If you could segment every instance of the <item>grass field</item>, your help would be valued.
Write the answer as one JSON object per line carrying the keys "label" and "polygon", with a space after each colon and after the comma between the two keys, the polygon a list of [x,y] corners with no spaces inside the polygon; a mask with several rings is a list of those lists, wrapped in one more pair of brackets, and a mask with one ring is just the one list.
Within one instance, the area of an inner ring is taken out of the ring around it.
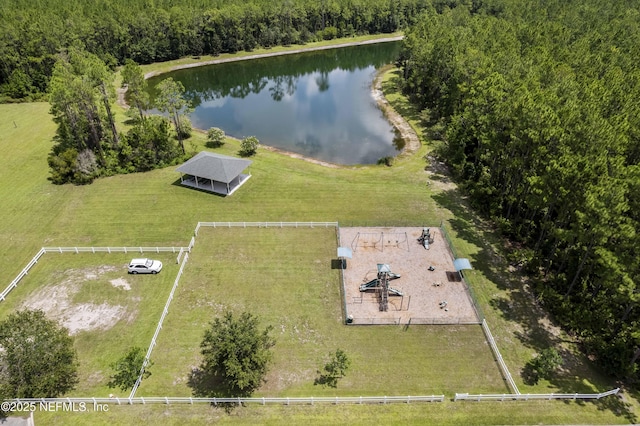
{"label": "grass field", "polygon": [[[526,282],[508,270],[503,243],[490,227],[474,215],[445,175],[426,173],[428,145],[412,156],[402,156],[393,167],[375,166],[328,168],[260,149],[250,169],[253,176],[234,196],[224,198],[180,187],[174,168],[102,179],[88,186],[56,186],[47,181],[46,159],[55,130],[46,104],[0,105],[0,277],[7,285],[42,246],[73,245],[186,245],[197,221],[338,221],[341,225],[414,226],[445,220],[460,255],[468,257],[475,268],[470,279],[504,357],[522,393],[605,391],[617,385],[597,372],[565,334],[553,328],[527,292]],[[255,308],[265,323],[275,324],[278,341],[275,364],[261,395],[276,395],[410,393],[506,392],[493,361],[473,328],[413,327],[406,331],[392,327],[345,327],[340,324],[339,290],[332,287],[336,271],[324,270],[335,240],[332,235],[314,235],[311,242],[296,248],[304,262],[303,268],[285,259],[295,251],[287,251],[298,239],[287,232],[242,236],[253,244],[234,245],[237,237],[202,231],[181,284],[154,354],[153,374],[140,390],[141,394],[188,394],[189,388],[181,381],[196,362],[203,327],[221,308]],[[157,422],[178,424],[211,422],[250,424],[314,423],[549,424],[610,424],[635,422],[638,406],[633,394],[623,393],[623,399],[611,398],[596,402],[463,403],[455,402],[385,406],[246,407],[229,415],[204,406],[156,406],[112,407],[108,413],[67,414],[38,413],[35,421],[49,423],[123,424]],[[163,281],[146,314],[133,300],[119,302],[138,310],[142,326],[132,330],[118,329],[120,336],[92,332],[76,340],[77,351],[87,359],[82,375],[102,368],[133,342],[147,347],[170,283]],[[564,371],[551,381],[542,381],[536,386],[525,386],[518,372],[537,350],[556,343],[567,361]],[[70,269],[88,267],[99,258],[71,255],[56,257],[48,257],[10,297],[24,297],[51,278]],[[327,353],[341,346],[356,360],[353,368],[335,391],[312,386],[315,370],[321,366]],[[400,96],[393,95],[389,98],[396,109],[411,119],[413,113]],[[203,135],[197,134],[186,145],[195,153],[204,147]],[[239,146],[232,139],[217,152],[234,156]],[[282,305],[261,304],[256,296],[265,291]],[[0,303],[0,315],[6,315],[19,301]],[[103,296],[87,291],[78,295],[84,302]],[[252,261],[243,268],[233,260],[242,254]],[[78,391],[108,392],[96,383]],[[387,358],[392,364],[367,363],[368,358]],[[253,287],[230,286],[240,280],[251,283]],[[387,91],[392,89],[390,72],[384,86]],[[461,348],[455,334],[470,345]],[[118,265],[126,260],[100,260]],[[169,279],[169,270],[155,278]],[[274,285],[273,279],[289,285]],[[196,305],[204,300],[214,305]]]}
{"label": "grass field", "polygon": [[[176,257],[171,254],[152,255],[164,263],[163,271],[158,276],[146,275],[128,276],[126,266],[132,255],[118,254],[59,254],[53,253],[44,255],[32,270],[9,295],[0,306],[0,319],[15,310],[36,306],[52,312],[58,321],[64,319],[80,328],[75,335],[75,345],[80,363],[78,387],[68,396],[107,395],[113,391],[106,386],[112,373],[111,364],[124,355],[130,347],[135,346],[147,349],[152,337],[177,273]],[[103,327],[92,329],[91,322],[103,322],[111,318]],[[113,286],[112,282],[123,282],[127,288]]]}
{"label": "grass field", "polygon": [[[274,326],[273,336],[278,340],[274,350],[274,364],[258,396],[316,396],[419,395],[443,394],[452,389],[463,389],[458,392],[508,392],[479,326],[457,327],[345,327],[342,316],[339,271],[331,269],[331,259],[335,258],[336,244],[335,229],[208,228],[200,230],[197,241],[164,327],[164,332],[154,353],[154,373],[139,390],[141,396],[175,395],[190,396],[193,391],[186,385],[191,366],[199,366],[199,345],[208,323],[228,310],[238,313],[248,311],[258,315],[264,323]],[[336,389],[322,387],[313,384],[329,353],[341,347],[352,358],[353,364],[349,372]]]}

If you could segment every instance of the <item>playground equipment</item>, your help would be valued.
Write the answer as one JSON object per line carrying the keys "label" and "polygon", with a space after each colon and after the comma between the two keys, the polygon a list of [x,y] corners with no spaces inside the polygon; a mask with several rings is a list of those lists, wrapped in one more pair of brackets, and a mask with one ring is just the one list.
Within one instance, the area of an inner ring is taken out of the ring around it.
{"label": "playground equipment", "polygon": [[400,278],[401,276],[392,272],[388,264],[377,264],[378,273],[376,278],[364,284],[360,285],[360,291],[362,292],[370,290],[374,290],[378,293],[380,301],[380,311],[388,311],[388,299],[389,295],[396,296],[403,296],[404,294],[400,291],[389,286],[389,281]]}
{"label": "playground equipment", "polygon": [[358,232],[351,245],[353,252],[357,251],[358,248],[372,248],[378,250],[383,251],[384,246],[383,239],[383,233],[374,232],[374,233]]}
{"label": "playground equipment", "polygon": [[432,235],[430,233],[430,229],[428,228],[423,228],[421,236],[418,239],[418,241],[425,249],[429,250],[429,245],[433,243],[434,240]]}
{"label": "playground equipment", "polygon": [[386,233],[382,232],[375,232],[371,233],[363,232],[358,232],[352,242],[351,247],[354,252],[359,248],[371,249],[372,248],[383,252],[385,247],[400,248],[410,251],[408,236],[406,232],[390,232]]}
{"label": "playground equipment", "polygon": [[[360,284],[360,292],[364,292],[371,289],[375,290],[378,285],[379,278],[377,277],[372,280],[364,284]],[[401,275],[390,272],[388,274],[388,279],[389,281],[401,278]]]}

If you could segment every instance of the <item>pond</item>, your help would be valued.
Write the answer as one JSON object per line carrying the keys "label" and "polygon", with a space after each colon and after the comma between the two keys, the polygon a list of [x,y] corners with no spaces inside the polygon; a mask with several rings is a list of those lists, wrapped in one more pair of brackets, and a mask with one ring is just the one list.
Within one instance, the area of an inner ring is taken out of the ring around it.
{"label": "pond", "polygon": [[168,76],[184,84],[187,97],[195,109],[190,118],[194,127],[206,130],[211,127],[221,128],[228,135],[240,139],[249,136],[256,136],[262,144],[323,161],[344,165],[376,163],[380,158],[397,155],[404,143],[378,107],[373,97],[371,87],[378,68],[395,60],[400,48],[400,42],[387,42],[219,64],[176,71],[151,79],[148,86],[152,87]]}

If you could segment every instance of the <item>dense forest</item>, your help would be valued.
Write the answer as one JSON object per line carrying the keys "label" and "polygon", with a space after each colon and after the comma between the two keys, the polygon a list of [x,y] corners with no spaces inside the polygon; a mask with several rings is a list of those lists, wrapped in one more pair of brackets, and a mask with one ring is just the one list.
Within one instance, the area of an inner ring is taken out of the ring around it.
{"label": "dense forest", "polygon": [[401,59],[404,89],[436,134],[443,134],[442,155],[478,210],[489,217],[519,248],[513,258],[535,278],[537,297],[611,374],[634,381],[640,380],[640,295],[637,284],[640,279],[640,125],[640,12],[638,2],[619,0],[496,0],[439,11],[427,10],[408,32]]}
{"label": "dense forest", "polygon": [[169,60],[187,56],[211,55],[279,45],[302,44],[311,41],[356,35],[393,32],[407,27],[431,0],[282,0],[278,1],[258,0],[97,0],[88,2],[81,0],[52,0],[47,2],[28,0],[3,0],[0,5],[0,101],[36,99],[48,90],[49,80],[59,53],[71,46],[83,49],[97,56],[111,67],[124,63],[125,59],[131,59],[140,64]]}

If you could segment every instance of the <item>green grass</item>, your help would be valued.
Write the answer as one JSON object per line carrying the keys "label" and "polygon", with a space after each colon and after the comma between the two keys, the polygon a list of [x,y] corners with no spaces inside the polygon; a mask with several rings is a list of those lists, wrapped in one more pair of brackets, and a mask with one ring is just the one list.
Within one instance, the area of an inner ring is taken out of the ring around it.
{"label": "green grass", "polygon": [[[202,228],[200,232],[178,292],[165,323],[164,332],[154,353],[154,374],[140,388],[140,396],[176,395],[189,397],[193,391],[187,384],[191,366],[199,366],[199,344],[210,321],[229,310],[239,313],[247,311],[259,316],[264,324],[274,326],[273,335],[277,341],[274,351],[274,364],[258,396],[410,395],[453,394],[452,390],[471,392],[508,392],[479,326],[441,327],[402,326],[346,327],[343,322],[339,270],[331,270],[331,259],[335,257],[336,245],[335,229]],[[353,361],[347,377],[341,380],[337,389],[315,386],[314,381],[331,352],[341,347]]]}
{"label": "green grass", "polygon": [[[74,345],[80,362],[78,387],[68,396],[104,395],[121,393],[106,386],[113,371],[109,366],[125,354],[130,346],[148,347],[178,271],[174,254],[153,254],[164,263],[163,271],[158,275],[128,275],[126,266],[131,257],[140,254],[98,254],[46,253],[0,306],[0,318],[4,318],[13,311],[31,306],[40,307],[50,298],[57,297],[61,304],[66,299],[70,305],[63,314],[70,314],[76,306],[91,304],[91,311],[104,304],[121,310],[120,319],[106,329],[99,329],[77,332]],[[129,291],[111,284],[116,280],[124,280],[131,286]],[[64,297],[65,289],[75,288]]]}
{"label": "green grass", "polygon": [[[253,176],[234,196],[223,198],[177,186],[179,176],[172,167],[151,172],[100,179],[90,186],[56,186],[47,181],[47,157],[55,130],[46,104],[0,105],[0,217],[0,276],[7,285],[42,246],[69,245],[187,245],[197,221],[339,221],[341,225],[415,225],[445,220],[460,254],[469,258],[476,269],[471,279],[502,353],[522,392],[561,392],[604,391],[617,385],[602,375],[576,350],[576,345],[562,333],[549,333],[520,276],[508,272],[504,244],[494,231],[468,209],[464,198],[453,188],[441,187],[447,176],[427,176],[424,157],[429,149],[425,144],[418,153],[398,159],[393,167],[375,166],[328,168],[260,149],[250,169]],[[449,347],[445,338],[457,332],[463,340],[477,338],[465,329],[412,327],[406,333],[393,327],[349,328],[339,325],[339,308],[323,301],[316,293],[324,281],[314,281],[314,288],[299,288],[293,293],[308,300],[301,312],[260,308],[265,322],[286,326],[278,337],[276,365],[262,394],[317,394],[330,392],[311,385],[316,368],[320,368],[329,350],[341,346],[355,357],[355,365],[337,391],[355,395],[366,392],[402,393],[403,384],[430,394],[482,390],[479,384],[487,376],[489,391],[498,391],[493,364],[488,371],[473,371],[474,353],[468,354],[464,365],[453,364],[465,347]],[[635,394],[624,393],[624,400],[610,397],[598,402],[460,403],[417,404],[388,406],[247,407],[230,415],[204,407],[168,407],[160,406],[112,407],[108,414],[36,414],[37,422],[54,423],[202,423],[210,421],[246,423],[374,423],[493,424],[568,423],[607,424],[635,422],[638,408]],[[160,388],[188,392],[187,386],[164,377],[183,378],[197,361],[197,347],[203,326],[217,308],[196,318],[194,307],[173,305],[167,324],[179,324],[180,315],[198,322],[180,334],[165,327],[154,358],[175,343],[188,349],[184,366],[167,356],[162,368],[158,362],[142,393]],[[259,303],[255,299],[241,300],[254,291],[222,287],[232,271],[209,270],[209,262],[216,261],[215,245],[225,242],[202,238],[196,247],[179,292],[205,285],[204,280],[220,290],[223,306],[237,309]],[[563,373],[553,380],[530,388],[523,384],[518,371],[535,352],[551,342],[560,346],[570,362]],[[157,320],[154,313],[164,302],[165,294],[157,291],[147,326],[132,338],[90,337],[77,343],[95,361],[94,369],[103,369],[108,360],[99,360],[100,353],[117,353],[106,342],[125,347],[136,341],[148,342]],[[384,357],[401,365],[385,368],[381,363],[371,366],[372,382],[366,385],[366,358]],[[292,326],[304,330],[316,330],[323,346],[300,342]],[[328,256],[329,238],[318,236],[319,244],[303,254],[309,258]],[[397,95],[391,102],[420,127],[418,115]],[[193,153],[204,148],[204,136],[198,132],[186,145]],[[316,274],[305,282],[325,276],[313,262],[299,272]],[[216,152],[236,155],[238,142],[230,140]],[[421,363],[421,351],[439,359],[436,364]],[[254,247],[272,244],[282,238],[272,235]],[[298,276],[294,269],[275,277]],[[289,378],[279,366],[295,371]],[[190,272],[200,265],[202,277]],[[289,361],[287,354],[296,354],[302,358]],[[438,353],[429,345],[449,349]],[[256,272],[244,271],[253,282]],[[230,269],[229,259],[219,259]],[[293,306],[282,301],[284,308],[291,310]],[[46,272],[46,263],[36,266]],[[329,291],[328,300],[338,295]],[[330,270],[325,281],[333,280]],[[464,373],[454,377],[456,368]]]}

